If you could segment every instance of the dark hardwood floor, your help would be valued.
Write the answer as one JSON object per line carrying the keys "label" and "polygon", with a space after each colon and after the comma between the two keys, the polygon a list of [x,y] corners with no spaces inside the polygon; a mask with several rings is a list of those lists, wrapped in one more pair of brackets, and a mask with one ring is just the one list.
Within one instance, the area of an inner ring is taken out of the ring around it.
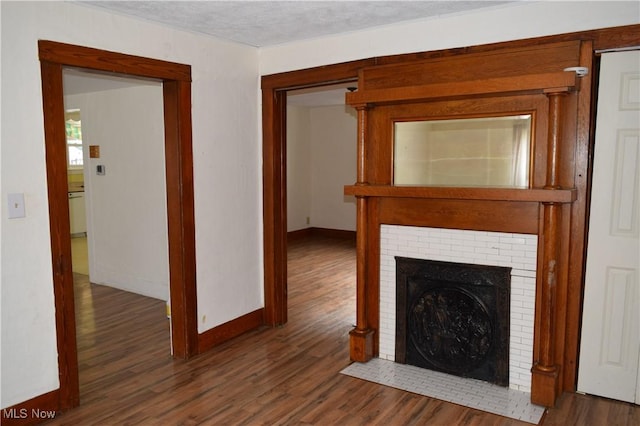
{"label": "dark hardwood floor", "polygon": [[[248,333],[187,361],[172,360],[169,351],[169,323],[166,318],[164,302],[98,285],[89,284],[85,275],[79,277],[76,291],[81,406],[61,414],[46,424],[57,425],[370,425],[524,425],[528,424],[364,381],[338,373],[349,364],[348,334],[355,320],[355,243],[333,238],[315,237],[290,242],[289,250],[289,322],[281,328],[265,328]],[[570,394],[563,396],[558,407],[547,412],[543,425],[640,425],[640,407],[588,396]]]}

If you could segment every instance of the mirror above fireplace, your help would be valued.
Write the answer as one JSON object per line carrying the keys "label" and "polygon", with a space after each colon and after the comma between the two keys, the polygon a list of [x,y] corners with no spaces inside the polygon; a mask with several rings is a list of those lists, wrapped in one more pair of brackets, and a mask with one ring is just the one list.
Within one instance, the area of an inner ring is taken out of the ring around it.
{"label": "mirror above fireplace", "polygon": [[417,121],[399,121],[394,124],[394,136],[393,179],[394,185],[525,188],[529,187],[532,118],[531,114],[505,116]]}

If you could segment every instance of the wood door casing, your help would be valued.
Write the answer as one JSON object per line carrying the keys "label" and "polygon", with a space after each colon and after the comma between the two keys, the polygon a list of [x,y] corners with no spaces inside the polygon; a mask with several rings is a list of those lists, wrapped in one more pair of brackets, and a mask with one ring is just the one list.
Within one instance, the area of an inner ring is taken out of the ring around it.
{"label": "wood door casing", "polygon": [[174,357],[187,358],[197,353],[198,344],[195,275],[195,235],[193,189],[193,163],[191,145],[191,73],[190,66],[67,44],[41,40],[38,44],[42,75],[43,105],[52,257],[60,388],[55,409],[67,409],[79,404],[79,389],[77,355],[75,336],[75,322],[68,203],[62,67],[73,66],[102,72],[117,73],[163,80],[166,180],[169,256],[170,292],[172,303],[172,344]]}
{"label": "wood door casing", "polygon": [[286,174],[286,94],[288,90],[329,85],[337,82],[356,81],[359,68],[374,64],[372,60],[363,60],[300,71],[291,72],[261,77],[262,97],[262,124],[263,146],[262,150],[263,166],[263,212],[264,292],[265,296],[264,317],[265,324],[272,326],[282,325],[287,322],[287,275]]}

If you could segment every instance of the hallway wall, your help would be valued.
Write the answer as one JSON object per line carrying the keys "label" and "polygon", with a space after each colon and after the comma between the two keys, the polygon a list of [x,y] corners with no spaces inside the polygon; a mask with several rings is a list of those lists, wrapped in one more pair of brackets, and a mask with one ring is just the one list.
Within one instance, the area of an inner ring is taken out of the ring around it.
{"label": "hallway wall", "polygon": [[[106,285],[166,301],[169,293],[167,206],[166,199],[162,85],[158,83],[65,96],[65,108],[80,108],[82,119],[83,143],[85,170],[85,195],[87,202],[87,239],[89,250],[90,280],[94,283]],[[88,158],[89,145],[100,146],[100,158]],[[97,175],[96,168],[99,164],[105,167],[105,175]]]}

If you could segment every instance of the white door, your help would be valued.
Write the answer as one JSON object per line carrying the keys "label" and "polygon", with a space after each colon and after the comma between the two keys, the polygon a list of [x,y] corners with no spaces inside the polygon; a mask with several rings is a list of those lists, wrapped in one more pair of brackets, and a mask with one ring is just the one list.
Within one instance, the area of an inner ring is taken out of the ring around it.
{"label": "white door", "polygon": [[584,305],[578,379],[578,391],[624,401],[640,403],[638,376],[640,365],[640,240],[639,236],[640,218],[640,51],[603,53],[601,63],[596,125],[593,178],[586,267]]}

